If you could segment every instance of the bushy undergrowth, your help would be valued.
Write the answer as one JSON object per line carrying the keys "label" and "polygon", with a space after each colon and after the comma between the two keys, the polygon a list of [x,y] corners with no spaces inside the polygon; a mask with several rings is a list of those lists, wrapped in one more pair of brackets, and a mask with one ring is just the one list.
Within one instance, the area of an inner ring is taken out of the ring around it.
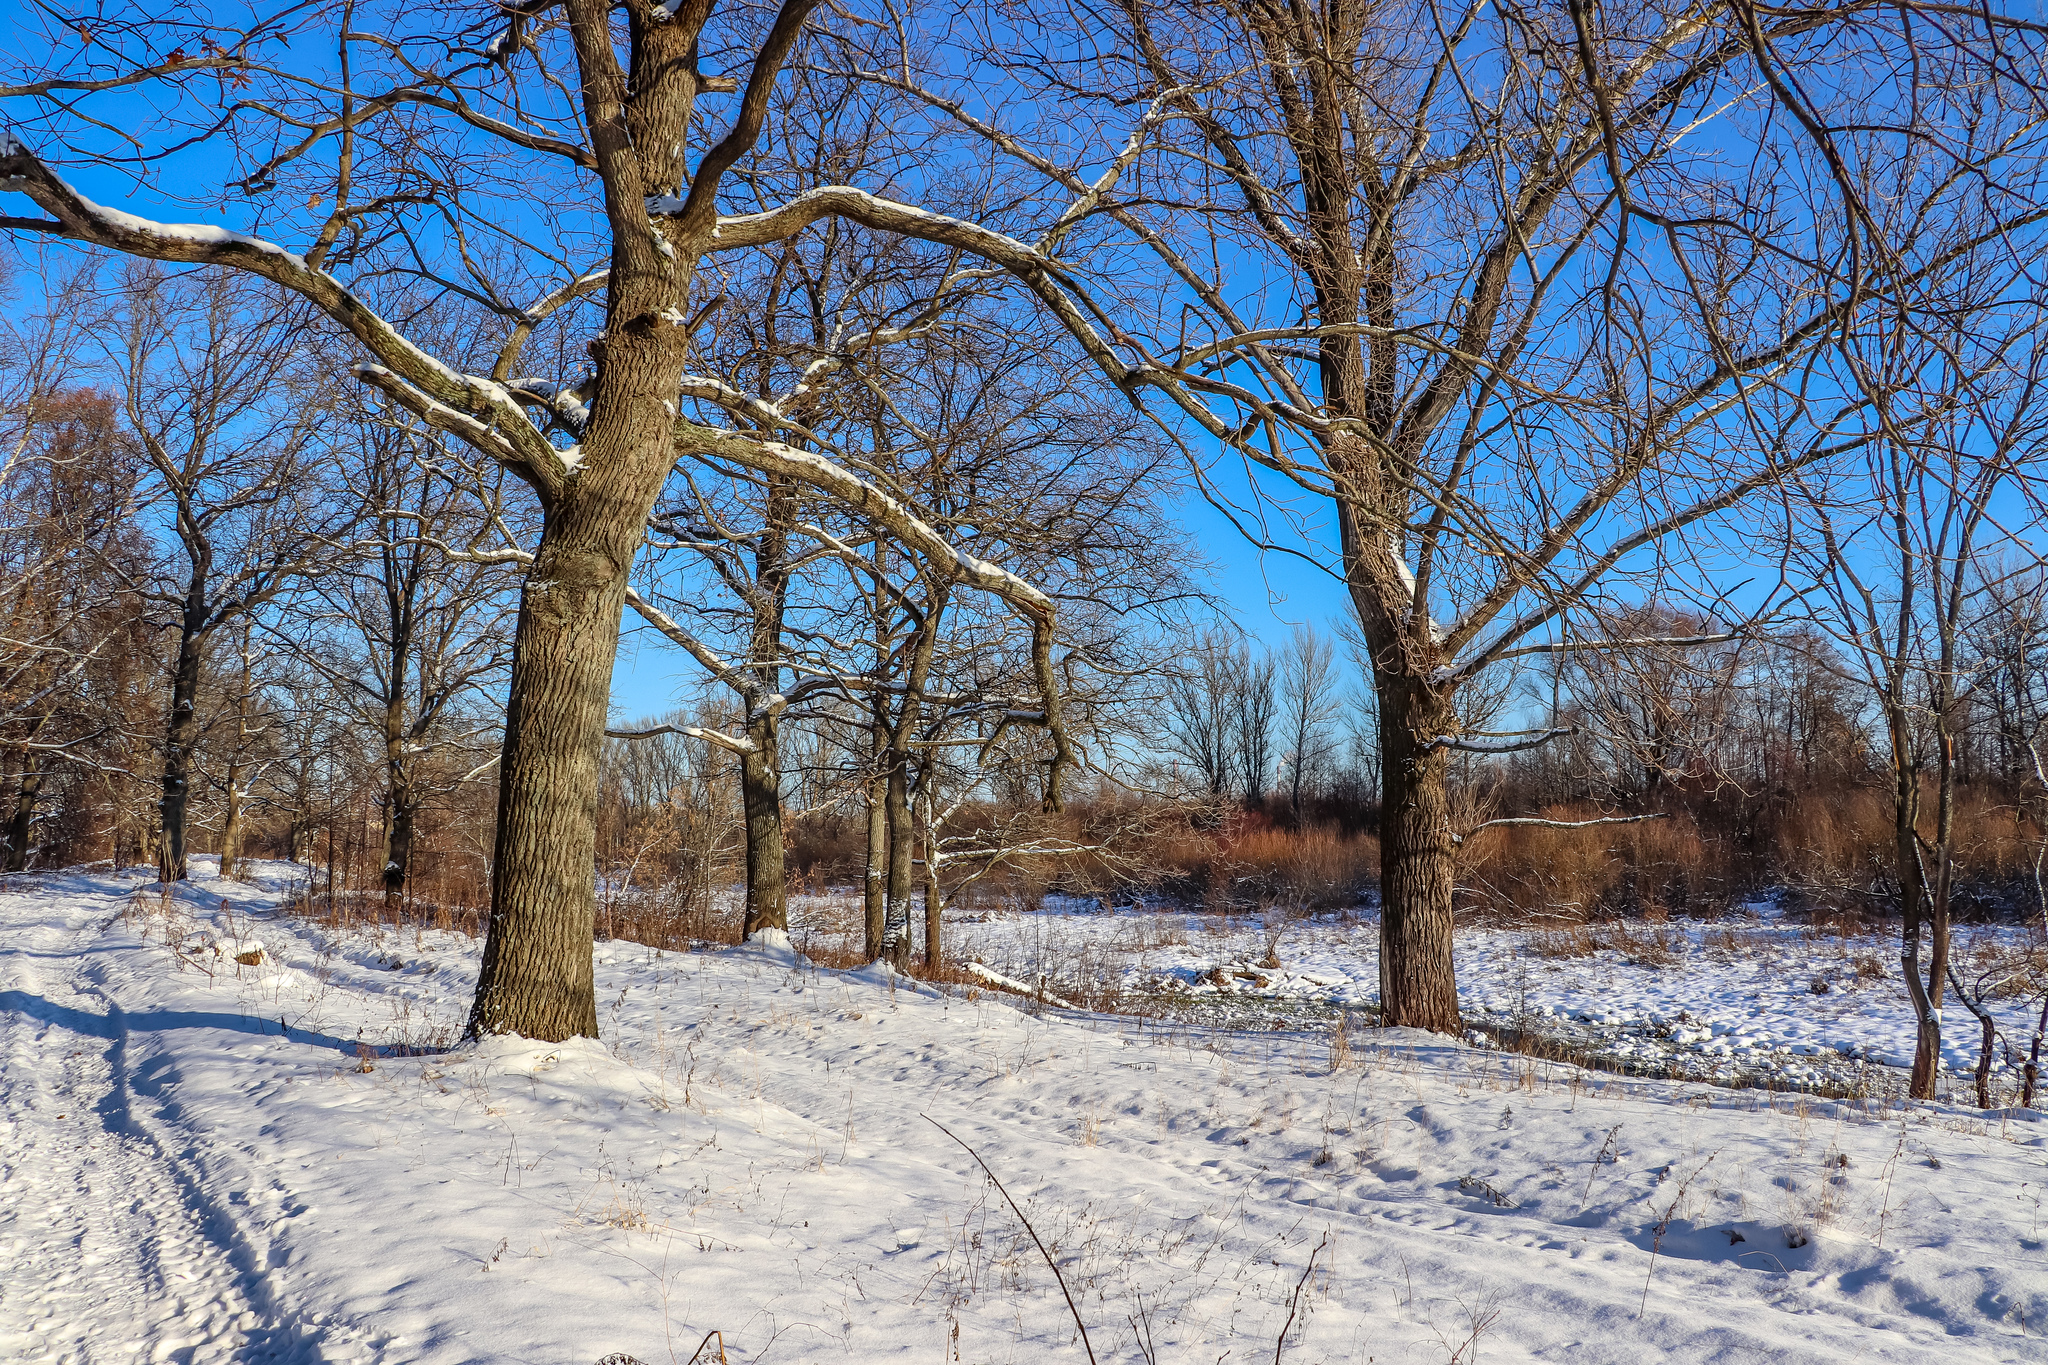
{"label": "bushy undergrowth", "polygon": [[[1619,918],[1659,919],[1667,915],[1715,915],[1766,894],[1777,896],[1783,908],[1821,922],[1861,921],[1895,915],[1894,833],[1889,795],[1870,786],[1845,783],[1828,788],[1754,798],[1730,790],[1667,793],[1660,801],[1662,819],[1578,829],[1515,824],[1482,830],[1460,848],[1460,909],[1512,922],[1594,922]],[[2041,832],[2017,805],[1986,786],[1963,790],[1956,811],[1958,880],[1952,905],[1960,920],[2041,913],[2033,861],[2042,848]],[[1514,813],[1565,823],[1647,811],[1584,800],[1526,806]],[[1921,833],[1932,835],[1930,798]]]}

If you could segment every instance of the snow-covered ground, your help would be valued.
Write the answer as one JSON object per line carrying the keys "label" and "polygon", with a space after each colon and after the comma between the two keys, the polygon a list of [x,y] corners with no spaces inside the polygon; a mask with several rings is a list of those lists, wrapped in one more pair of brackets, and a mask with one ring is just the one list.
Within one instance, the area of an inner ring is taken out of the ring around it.
{"label": "snow-covered ground", "polygon": [[[1463,1008],[1470,1023],[1542,1033],[1619,1062],[1697,1079],[1880,1094],[1901,1089],[1915,1043],[1911,1011],[1899,973],[1896,936],[1843,936],[1787,922],[1772,903],[1762,902],[1728,921],[1596,927],[1590,943],[1566,933],[1461,928],[1454,952]],[[1076,991],[1086,979],[1111,981],[1127,992],[1150,993],[1185,1017],[1254,1022],[1378,1006],[1377,919],[1368,914],[1263,921],[1260,917],[1102,909],[1092,902],[1048,898],[1042,911],[978,913],[950,926],[953,950],[1034,986],[1043,974],[1051,991]],[[1974,981],[1971,961],[2018,963],[2026,952],[2044,955],[2037,925],[1964,926],[1958,940],[1964,979]],[[1978,1022],[1951,996],[1944,1015],[1945,1084],[1967,1099],[1982,1037]],[[2024,1048],[2036,1027],[2040,997],[2032,992],[1997,995],[1988,1004],[2006,1036]],[[1263,967],[1271,944],[1280,966]]]}
{"label": "snow-covered ground", "polygon": [[[271,865],[249,886],[200,877],[166,904],[140,880],[72,873],[13,879],[0,894],[0,1360],[592,1363],[620,1351],[651,1365],[687,1361],[710,1333],[729,1365],[823,1360],[1198,1362],[2048,1361],[2048,1147],[2035,1113],[1851,1103],[1604,1076],[1408,1033],[1227,1032],[1026,1009],[981,990],[944,995],[882,972],[829,973],[773,948],[662,955],[631,944],[599,945],[603,1043],[505,1040],[425,1056],[460,1028],[479,945],[437,932],[335,931],[272,915],[291,870]],[[1090,1336],[1080,1341],[1058,1282],[968,1146],[1003,1183],[1056,1263]],[[1290,937],[1282,959],[1320,971]]]}

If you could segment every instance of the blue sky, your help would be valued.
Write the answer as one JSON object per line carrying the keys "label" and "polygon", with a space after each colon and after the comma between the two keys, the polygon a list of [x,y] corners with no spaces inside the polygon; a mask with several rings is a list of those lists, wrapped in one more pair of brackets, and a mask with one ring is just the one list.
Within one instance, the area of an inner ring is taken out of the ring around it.
{"label": "blue sky", "polygon": [[[1194,545],[1213,567],[1205,582],[1222,609],[1253,642],[1270,647],[1282,643],[1298,624],[1308,624],[1328,635],[1349,607],[1340,582],[1292,554],[1259,551],[1217,510],[1193,492],[1183,492],[1172,509]],[[629,615],[622,634],[612,688],[612,705],[622,719],[658,715],[695,695],[701,686],[702,671],[652,631],[638,626]],[[1305,528],[1318,537],[1329,532],[1326,504],[1301,508],[1314,515]]]}

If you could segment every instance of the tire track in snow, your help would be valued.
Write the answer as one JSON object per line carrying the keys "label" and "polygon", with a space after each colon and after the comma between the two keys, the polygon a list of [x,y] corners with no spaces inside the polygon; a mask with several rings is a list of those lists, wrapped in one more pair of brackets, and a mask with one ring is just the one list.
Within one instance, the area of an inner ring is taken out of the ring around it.
{"label": "tire track in snow", "polygon": [[318,1344],[278,1310],[246,1235],[134,1106],[128,1071],[130,1033],[119,1006],[92,980],[44,982],[37,964],[112,926],[82,916],[43,922],[0,951],[0,1246],[0,1358],[29,1362],[123,1363],[314,1362],[323,1358]]}

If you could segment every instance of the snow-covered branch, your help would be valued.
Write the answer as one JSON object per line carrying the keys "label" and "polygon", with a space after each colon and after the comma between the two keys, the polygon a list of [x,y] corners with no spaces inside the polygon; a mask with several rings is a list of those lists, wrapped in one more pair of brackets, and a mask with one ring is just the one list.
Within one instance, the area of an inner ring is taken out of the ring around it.
{"label": "snow-covered branch", "polygon": [[378,362],[358,368],[358,374],[430,423],[472,442],[528,480],[544,498],[553,496],[568,472],[561,458],[511,395],[492,380],[459,373],[420,348],[332,275],[276,243],[213,225],[160,223],[94,203],[50,170],[10,133],[0,140],[0,190],[26,195],[62,226],[56,235],[148,259],[232,268],[262,277],[308,301],[348,331]]}
{"label": "snow-covered branch", "polygon": [[1556,738],[1577,733],[1578,726],[1564,726],[1531,733],[1534,737],[1496,744],[1488,744],[1446,734],[1436,737],[1423,746],[1425,753],[1440,749],[1479,754],[1506,754],[1524,751],[1538,747]]}
{"label": "snow-covered branch", "polygon": [[699,726],[665,723],[644,729],[606,729],[607,738],[629,740],[640,740],[671,734],[701,740],[734,753],[743,755],[757,752],[758,746],[744,737],[736,737],[717,730]]}
{"label": "snow-covered branch", "polygon": [[1513,817],[1488,820],[1461,834],[1454,835],[1454,842],[1461,844],[1485,829],[1508,826],[1525,826],[1560,829],[1577,829],[1595,826],[1629,824],[1668,818],[1668,811],[1640,815],[1607,817],[1576,821],[1564,821],[1534,817]]}

